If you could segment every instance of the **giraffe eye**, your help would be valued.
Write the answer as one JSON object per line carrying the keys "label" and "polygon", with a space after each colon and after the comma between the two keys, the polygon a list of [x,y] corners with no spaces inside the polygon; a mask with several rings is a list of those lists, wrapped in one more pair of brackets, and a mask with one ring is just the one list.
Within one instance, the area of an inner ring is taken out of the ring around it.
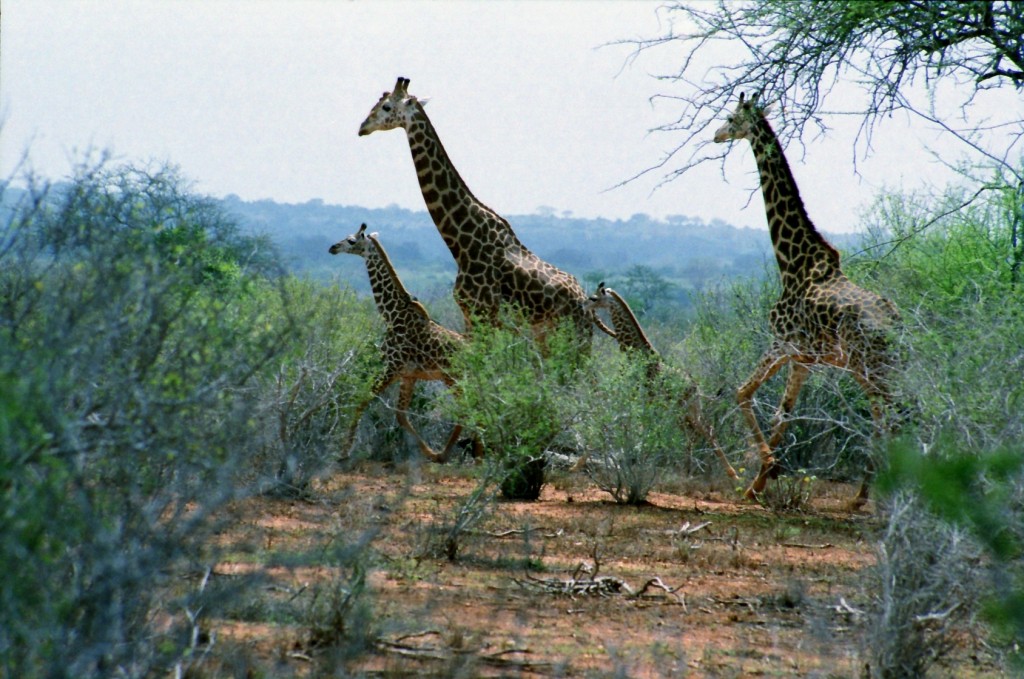
{"label": "giraffe eye", "polygon": [[382,110],[385,112],[390,112],[392,107],[389,103],[382,105]]}

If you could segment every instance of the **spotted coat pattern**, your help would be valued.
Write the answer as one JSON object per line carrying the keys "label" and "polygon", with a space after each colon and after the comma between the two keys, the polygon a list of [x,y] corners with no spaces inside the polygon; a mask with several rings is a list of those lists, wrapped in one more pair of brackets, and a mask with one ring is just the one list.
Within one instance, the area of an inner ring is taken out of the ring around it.
{"label": "spotted coat pattern", "polygon": [[[788,419],[811,365],[821,364],[847,370],[869,396],[877,429],[884,428],[883,408],[892,403],[890,380],[897,363],[890,337],[900,324],[899,312],[891,301],[850,282],[841,270],[839,253],[825,240],[808,217],[793,176],[778,139],[755,95],[748,100],[742,94],[737,108],[715,135],[715,142],[749,139],[757,164],[769,229],[780,274],[782,293],[768,316],[773,339],[750,378],[738,389],[738,401],[762,460],[762,469],[747,492],[749,498],[762,491],[777,468],[771,452],[781,443]],[[770,438],[766,440],[754,416],[752,401],[758,387],[788,363],[791,367],[784,396],[774,419]],[[867,500],[867,478],[853,503],[859,507]]]}
{"label": "spotted coat pattern", "polygon": [[399,78],[393,91],[384,93],[359,129],[360,136],[377,131],[401,128],[406,131],[414,164],[427,209],[456,262],[458,270],[454,285],[453,294],[464,315],[467,329],[475,316],[491,324],[496,324],[501,303],[508,303],[524,311],[531,325],[540,333],[560,319],[570,318],[589,343],[593,323],[581,308],[587,296],[576,278],[541,259],[522,244],[507,221],[475,197],[452,163],[425,111],[423,102],[407,93],[409,79]]}
{"label": "spotted coat pattern", "polygon": [[[384,322],[385,332],[379,347],[384,360],[384,371],[374,382],[370,398],[361,403],[357,409],[347,437],[346,450],[350,451],[361,416],[370,402],[396,381],[401,381],[396,413],[399,424],[415,438],[422,453],[431,461],[442,462],[447,459],[461,432],[461,425],[455,425],[442,453],[435,452],[408,420],[407,413],[417,381],[443,381],[449,388],[454,385],[450,362],[453,355],[466,341],[463,336],[433,321],[424,306],[412,296],[404,286],[380,242],[376,233],[366,234],[366,223],[358,231],[328,248],[331,254],[347,253],[362,257],[365,262],[376,306]],[[478,441],[473,454],[480,453]]]}

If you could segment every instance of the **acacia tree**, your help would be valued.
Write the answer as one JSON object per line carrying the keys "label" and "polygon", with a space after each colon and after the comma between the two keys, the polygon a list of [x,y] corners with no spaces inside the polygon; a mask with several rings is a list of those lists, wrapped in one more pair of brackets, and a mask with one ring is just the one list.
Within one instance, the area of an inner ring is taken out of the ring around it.
{"label": "acacia tree", "polygon": [[[662,37],[628,42],[640,52],[665,45],[680,50],[680,69],[660,78],[673,83],[672,91],[657,97],[682,103],[678,117],[656,129],[683,132],[678,142],[652,170],[663,170],[668,182],[697,163],[724,155],[725,150],[707,151],[705,130],[718,120],[740,91],[763,91],[762,100],[776,103],[777,114],[784,120],[779,133],[783,140],[802,139],[808,128],[823,132],[831,115],[859,115],[863,119],[855,145],[867,152],[877,123],[901,109],[926,120],[965,143],[969,149],[1007,173],[1016,187],[1024,181],[1024,173],[1012,155],[1024,132],[1018,108],[1000,123],[980,119],[971,109],[989,90],[1024,87],[1024,3],[1001,1],[917,0],[901,2],[827,0],[821,1],[755,0],[751,2],[677,3],[665,7],[670,26]],[[848,88],[835,89],[840,82],[854,82],[862,98],[851,103]],[[988,144],[983,137],[998,137],[996,144]]]}

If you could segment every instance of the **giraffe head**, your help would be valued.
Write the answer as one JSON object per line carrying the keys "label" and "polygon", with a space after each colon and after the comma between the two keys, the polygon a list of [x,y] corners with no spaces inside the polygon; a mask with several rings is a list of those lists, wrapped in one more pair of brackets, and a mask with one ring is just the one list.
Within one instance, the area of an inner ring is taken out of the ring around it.
{"label": "giraffe head", "polygon": [[[408,94],[407,89],[409,82],[408,78],[399,77],[393,91],[384,93],[359,128],[359,135],[363,136],[379,130],[388,130],[398,128],[406,128],[413,117],[418,99]],[[424,99],[420,104],[426,103]]]}
{"label": "giraffe head", "polygon": [[611,295],[611,289],[606,287],[603,281],[599,283],[595,293],[587,298],[583,303],[583,307],[586,312],[592,314],[601,309],[610,309],[612,305],[613,299]]}
{"label": "giraffe head", "polygon": [[719,143],[732,140],[749,139],[756,123],[764,114],[764,107],[758,104],[759,93],[756,93],[747,100],[742,92],[735,112],[728,116],[725,124],[716,131],[714,137],[714,142]]}
{"label": "giraffe head", "polygon": [[[366,233],[367,226],[364,222],[357,232],[338,242],[329,247],[329,252],[333,254],[346,253],[360,256],[364,256],[368,251],[370,243],[368,235]],[[377,234],[369,234],[372,236]]]}

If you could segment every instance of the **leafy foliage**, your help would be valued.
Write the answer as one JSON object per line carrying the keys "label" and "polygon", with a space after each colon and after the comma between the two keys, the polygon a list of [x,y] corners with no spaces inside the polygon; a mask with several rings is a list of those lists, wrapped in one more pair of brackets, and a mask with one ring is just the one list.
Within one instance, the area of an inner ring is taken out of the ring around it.
{"label": "leafy foliage", "polygon": [[[989,585],[983,608],[1000,641],[1012,643],[1024,634],[1024,570],[1021,566],[1024,552],[1024,454],[1017,448],[990,450],[979,455],[965,454],[950,446],[951,440],[944,441],[926,458],[911,441],[903,440],[895,443],[891,451],[891,465],[879,481],[889,493],[908,488],[919,494],[930,511],[947,522],[969,531],[989,556]],[[1018,654],[1016,661],[1019,666],[1023,661]]]}
{"label": "leafy foliage", "polygon": [[[521,477],[523,483],[536,476],[538,464],[545,452],[566,430],[573,414],[566,407],[575,368],[582,361],[572,327],[560,327],[545,334],[542,349],[524,320],[515,310],[507,309],[502,312],[502,327],[489,327],[483,323],[474,323],[470,342],[453,360],[453,369],[458,376],[456,396],[452,405],[451,418],[463,424],[479,436],[489,460],[501,468],[499,483],[510,477]],[[507,488],[513,491],[521,484],[513,478]],[[539,488],[535,481],[527,484]]]}
{"label": "leafy foliage", "polygon": [[659,376],[653,385],[647,378],[647,357],[632,353],[617,352],[592,363],[587,386],[579,391],[581,418],[577,425],[587,457],[585,471],[602,491],[608,492],[618,504],[642,504],[673,458],[679,458],[687,445],[681,426],[680,399],[671,382]]}
{"label": "leafy foliage", "polygon": [[[293,340],[313,335],[293,314],[272,251],[262,240],[243,236],[212,202],[189,193],[173,169],[109,168],[101,165],[82,167],[66,185],[31,184],[16,204],[5,204],[0,234],[0,557],[7,570],[0,589],[0,673],[12,676],[145,676],[181,664],[196,651],[200,611],[215,611],[217,600],[203,584],[195,591],[176,586],[185,572],[209,559],[209,535],[224,504],[263,486],[250,464],[252,447],[264,438],[267,420],[258,413],[259,385],[290,368],[280,368]],[[303,422],[285,422],[292,442]],[[158,625],[157,609],[171,614],[167,624]],[[315,357],[320,367],[329,362],[326,349]]]}
{"label": "leafy foliage", "polygon": [[[380,368],[381,357],[374,343],[379,317],[369,302],[358,299],[350,289],[287,278],[280,286],[281,295],[263,295],[260,301],[272,317],[294,316],[303,320],[294,327],[293,336],[272,371],[263,371],[250,383],[248,396],[256,406],[261,427],[260,435],[253,443],[251,481],[264,483],[266,492],[292,496],[308,496],[311,492],[311,483],[318,474],[342,456],[345,436],[356,405],[369,396],[374,376]],[[389,426],[394,427],[392,415]]]}
{"label": "leafy foliage", "polygon": [[[812,3],[771,0],[737,3],[721,0],[715,3],[678,2],[666,7],[668,31],[655,38],[625,41],[641,52],[666,46],[679,53],[679,70],[660,77],[674,85],[662,95],[679,113],[657,129],[682,135],[660,161],[640,174],[660,169],[668,182],[707,160],[724,158],[728,148],[708,152],[709,128],[721,120],[721,112],[733,106],[739,92],[762,92],[782,119],[777,131],[784,144],[826,131],[829,116],[852,115],[862,122],[853,146],[869,155],[874,131],[897,111],[905,111],[959,143],[957,147],[974,161],[999,166],[1019,188],[1024,178],[1013,158],[1024,131],[1016,111],[1014,93],[996,99],[997,91],[1008,86],[1019,94],[1024,82],[1024,6],[1011,0],[966,2],[945,0],[892,3],[833,0]],[[856,84],[856,90],[838,86],[842,83]],[[994,100],[998,107],[982,105]],[[951,158],[939,159],[952,166]]]}
{"label": "leafy foliage", "polygon": [[977,544],[961,529],[941,520],[924,509],[913,496],[898,494],[891,498],[888,508],[887,523],[878,545],[878,563],[865,584],[872,594],[865,641],[866,677],[924,677],[931,667],[954,648],[957,632],[973,614],[978,594]]}
{"label": "leafy foliage", "polygon": [[[966,450],[981,452],[1024,440],[1024,419],[1020,405],[1024,392],[1020,378],[1024,368],[1019,339],[1024,329],[1024,290],[1015,278],[1016,244],[1014,213],[1005,210],[1005,193],[992,190],[966,208],[950,210],[948,206],[962,204],[961,192],[937,198],[925,196],[890,196],[880,200],[874,220],[892,225],[891,233],[876,233],[867,248],[888,253],[883,259],[855,261],[849,270],[872,278],[872,284],[885,287],[902,310],[907,331],[906,373],[902,381],[903,400],[918,410],[914,432],[926,449],[949,436]],[[923,223],[931,224],[926,231],[916,227]]]}

